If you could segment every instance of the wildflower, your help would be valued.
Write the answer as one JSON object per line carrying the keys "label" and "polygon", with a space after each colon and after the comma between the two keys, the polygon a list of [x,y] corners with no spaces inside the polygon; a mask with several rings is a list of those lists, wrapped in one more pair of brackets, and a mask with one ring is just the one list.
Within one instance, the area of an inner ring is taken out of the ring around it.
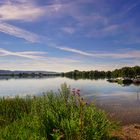
{"label": "wildflower", "polygon": [[80,96],[80,89],[77,89],[76,92],[77,95]]}
{"label": "wildflower", "polygon": [[76,89],[74,87],[72,90],[73,95],[75,96],[76,92]]}
{"label": "wildflower", "polygon": [[72,92],[75,93],[75,88],[74,89],[73,87]]}
{"label": "wildflower", "polygon": [[77,89],[77,92],[80,92],[80,89]]}

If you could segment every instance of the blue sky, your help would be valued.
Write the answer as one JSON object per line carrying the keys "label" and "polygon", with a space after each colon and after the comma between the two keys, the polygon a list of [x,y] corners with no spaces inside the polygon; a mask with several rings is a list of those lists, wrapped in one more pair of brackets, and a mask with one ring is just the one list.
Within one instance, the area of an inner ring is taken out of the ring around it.
{"label": "blue sky", "polygon": [[110,70],[126,66],[140,65],[140,0],[0,0],[0,69],[19,70],[35,70],[58,71],[68,71],[76,69],[81,70]]}

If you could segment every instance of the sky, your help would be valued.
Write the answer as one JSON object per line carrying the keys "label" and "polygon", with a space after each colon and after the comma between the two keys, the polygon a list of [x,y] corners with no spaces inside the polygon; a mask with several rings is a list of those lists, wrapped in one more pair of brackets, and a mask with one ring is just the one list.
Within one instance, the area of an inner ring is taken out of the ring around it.
{"label": "sky", "polygon": [[74,70],[111,70],[122,67],[140,65],[140,0],[0,0],[0,69],[7,70],[36,70],[64,72]]}

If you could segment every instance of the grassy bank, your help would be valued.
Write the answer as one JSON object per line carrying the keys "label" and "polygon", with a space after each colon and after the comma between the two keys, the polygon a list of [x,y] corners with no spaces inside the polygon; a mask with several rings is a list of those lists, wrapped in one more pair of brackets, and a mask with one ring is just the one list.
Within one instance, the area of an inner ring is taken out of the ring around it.
{"label": "grassy bank", "polygon": [[63,84],[60,89],[58,94],[51,92],[47,93],[40,97],[34,97],[18,98],[20,97],[12,98],[5,98],[7,99],[1,98],[0,101],[0,140],[62,140],[110,140],[110,135],[113,129],[114,129],[114,125],[108,120],[105,114],[102,110],[97,109],[93,104],[87,104],[80,96],[80,90],[76,90],[71,91],[69,87],[65,84]]}

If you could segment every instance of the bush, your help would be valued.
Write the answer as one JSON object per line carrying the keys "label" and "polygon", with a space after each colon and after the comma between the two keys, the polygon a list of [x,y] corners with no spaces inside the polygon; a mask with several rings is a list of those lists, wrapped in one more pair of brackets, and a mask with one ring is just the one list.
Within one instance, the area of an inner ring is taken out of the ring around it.
{"label": "bush", "polygon": [[80,90],[75,89],[71,90],[66,84],[62,84],[61,88],[57,94],[51,92],[47,93],[40,97],[32,97],[34,98],[28,97],[24,98],[4,99],[4,98],[0,100],[0,127],[1,125],[0,132],[0,139],[3,140],[61,140],[109,140],[110,133],[113,129],[113,125],[107,118],[105,114],[102,110],[97,109],[93,103],[87,104],[80,95]]}

